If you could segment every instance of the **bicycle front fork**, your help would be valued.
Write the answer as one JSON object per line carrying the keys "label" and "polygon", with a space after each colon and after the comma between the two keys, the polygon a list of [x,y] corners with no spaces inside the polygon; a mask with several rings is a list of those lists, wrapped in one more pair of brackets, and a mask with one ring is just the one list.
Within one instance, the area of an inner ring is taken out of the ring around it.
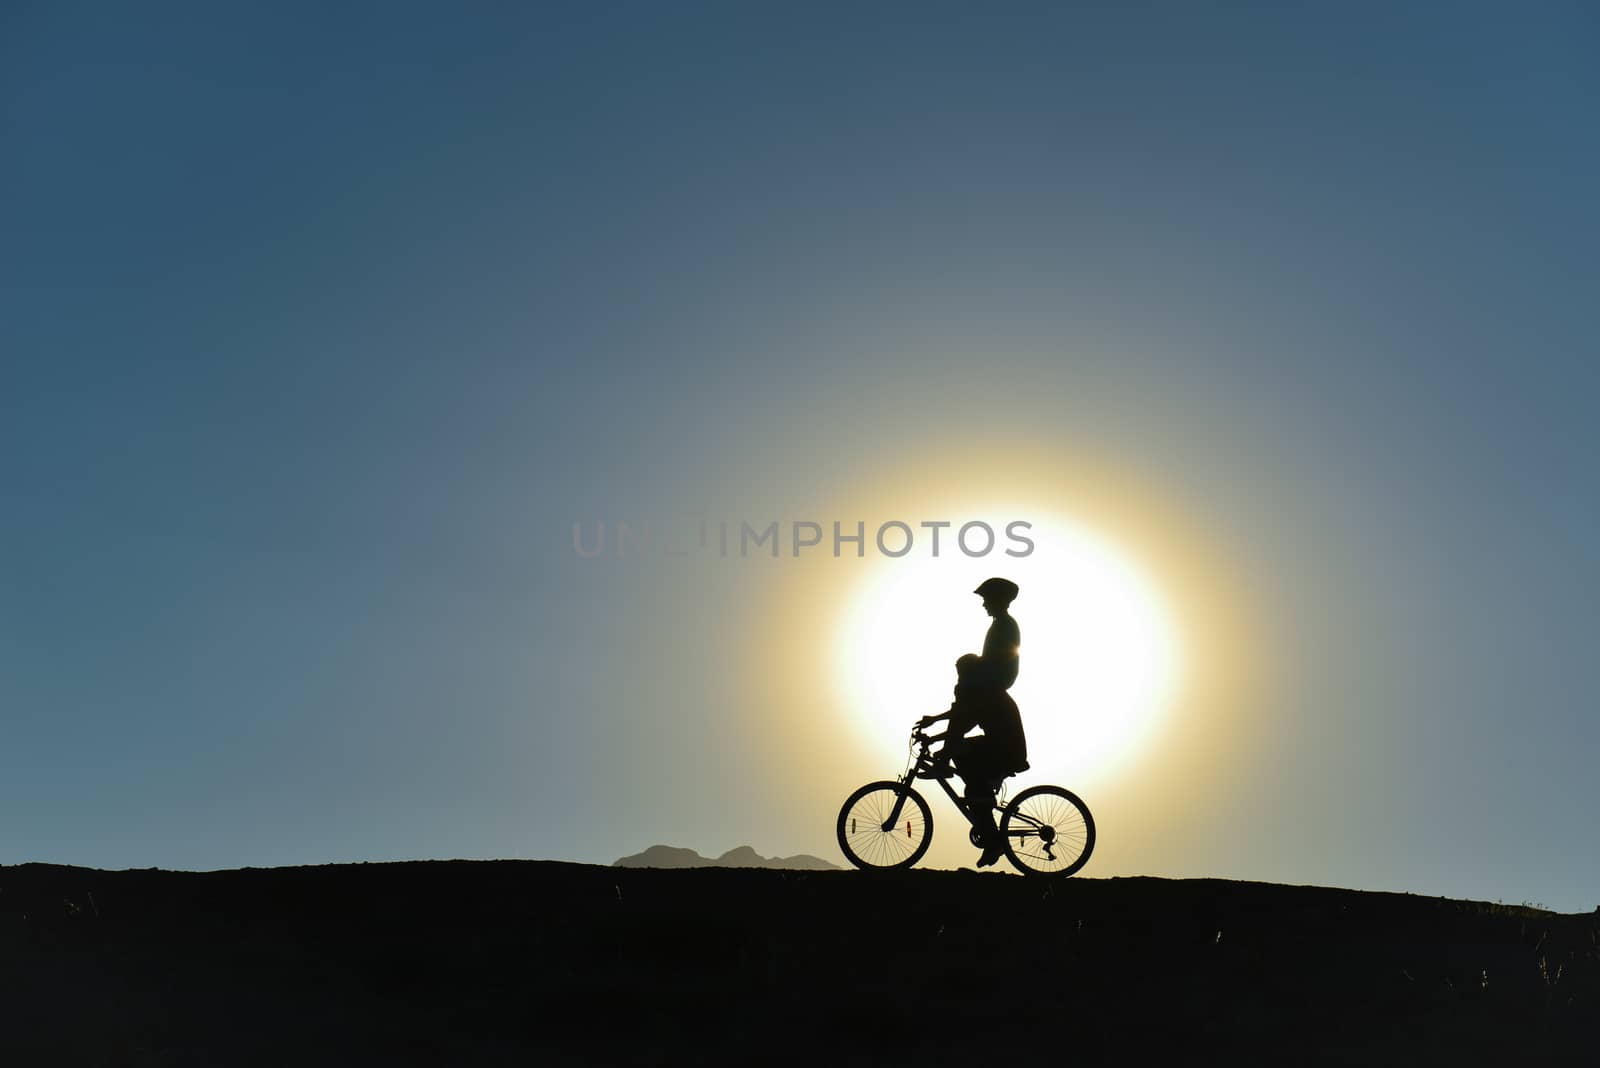
{"label": "bicycle front fork", "polygon": [[901,788],[897,795],[896,800],[888,816],[879,829],[886,833],[891,831],[897,824],[902,813],[911,789],[911,779],[909,776],[901,782]]}

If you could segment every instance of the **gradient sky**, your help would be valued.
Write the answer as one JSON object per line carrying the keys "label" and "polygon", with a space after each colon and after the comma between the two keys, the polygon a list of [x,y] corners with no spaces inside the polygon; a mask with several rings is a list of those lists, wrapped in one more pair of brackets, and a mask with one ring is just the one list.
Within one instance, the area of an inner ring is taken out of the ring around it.
{"label": "gradient sky", "polygon": [[[1231,649],[1231,687],[1179,702],[1138,765],[1088,794],[1103,840],[1086,872],[1267,879],[1593,909],[1600,896],[1593,818],[1600,805],[1600,491],[1596,309],[1600,307],[1600,19],[1589,4],[1061,5],[262,5],[7,4],[0,20],[0,861],[201,868],[433,857],[531,857],[606,862],[654,843],[836,857],[832,819],[849,787],[900,770],[845,729],[828,652],[851,584],[882,561],[578,559],[572,521],[661,517],[921,521],[989,507],[998,481],[1010,511],[1078,517],[1166,579],[1198,672]],[[934,813],[945,864],[968,863],[943,800]],[[1040,656],[1026,635],[1052,608],[1023,596],[1024,672]],[[951,613],[985,625],[953,567]]]}

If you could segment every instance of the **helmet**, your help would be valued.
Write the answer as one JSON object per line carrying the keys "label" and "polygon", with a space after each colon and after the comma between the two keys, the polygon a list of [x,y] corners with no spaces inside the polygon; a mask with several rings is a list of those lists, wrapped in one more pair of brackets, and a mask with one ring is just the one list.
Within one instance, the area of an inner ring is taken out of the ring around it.
{"label": "helmet", "polygon": [[991,577],[979,585],[973,592],[983,597],[986,602],[991,600],[1007,604],[1014,600],[1019,591],[1019,587],[1014,583],[1006,579],[997,577]]}

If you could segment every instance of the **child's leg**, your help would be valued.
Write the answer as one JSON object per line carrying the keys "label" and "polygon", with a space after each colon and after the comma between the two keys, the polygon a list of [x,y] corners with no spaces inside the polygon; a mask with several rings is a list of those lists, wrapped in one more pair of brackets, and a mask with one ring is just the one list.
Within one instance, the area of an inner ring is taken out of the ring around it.
{"label": "child's leg", "polygon": [[980,777],[967,782],[964,796],[973,824],[977,827],[985,841],[991,841],[998,837],[998,831],[994,819],[994,813],[996,794],[986,779]]}
{"label": "child's leg", "polygon": [[998,832],[994,819],[994,812],[996,796],[994,763],[982,738],[970,739],[957,766],[964,783],[964,797],[972,823],[985,842],[994,843],[998,840]]}

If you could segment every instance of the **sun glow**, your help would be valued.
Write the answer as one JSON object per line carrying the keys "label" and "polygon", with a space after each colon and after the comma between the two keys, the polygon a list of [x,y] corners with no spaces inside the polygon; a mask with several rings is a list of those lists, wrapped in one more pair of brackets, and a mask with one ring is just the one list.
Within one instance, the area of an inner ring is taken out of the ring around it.
{"label": "sun glow", "polygon": [[1179,690],[1183,647],[1171,612],[1159,589],[1138,563],[1109,541],[1073,522],[1057,520],[1033,523],[1034,552],[1016,559],[999,552],[978,560],[955,555],[881,560],[853,590],[836,634],[836,679],[842,704],[873,747],[899,752],[914,718],[949,707],[957,655],[979,651],[989,621],[972,589],[986,576],[999,575],[1017,581],[1022,591],[1011,609],[1022,633],[1020,677],[1011,692],[1021,709],[1029,745],[1030,779],[1048,775],[1067,785],[1103,782],[1125,768],[1154,738]]}

